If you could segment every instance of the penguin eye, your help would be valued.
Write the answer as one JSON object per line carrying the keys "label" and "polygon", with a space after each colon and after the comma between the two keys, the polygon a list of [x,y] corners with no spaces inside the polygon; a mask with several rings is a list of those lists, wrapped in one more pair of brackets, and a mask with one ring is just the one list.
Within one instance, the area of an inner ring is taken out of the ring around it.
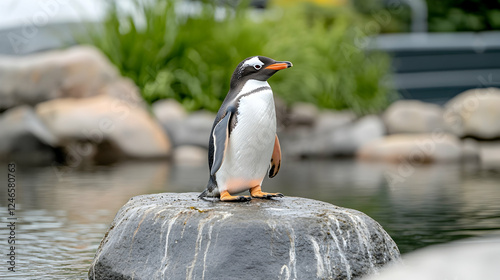
{"label": "penguin eye", "polygon": [[258,64],[257,64],[255,66],[254,64],[254,68],[257,70],[260,70],[262,66]]}

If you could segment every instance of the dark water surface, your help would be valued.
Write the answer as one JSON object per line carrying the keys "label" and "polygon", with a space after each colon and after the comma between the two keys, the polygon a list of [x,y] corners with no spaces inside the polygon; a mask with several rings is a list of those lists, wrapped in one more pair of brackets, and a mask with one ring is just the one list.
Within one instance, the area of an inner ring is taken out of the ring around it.
{"label": "dark water surface", "polygon": [[[17,182],[16,203],[16,273],[7,271],[8,236],[7,185],[7,163],[0,163],[0,233],[2,237],[0,241],[0,279],[86,279],[87,271],[100,242],[118,209],[132,196],[151,193],[201,191],[206,184],[208,171],[206,166],[177,166],[158,161],[154,162],[128,162],[113,166],[94,166],[73,168],[33,167],[17,165],[16,178]],[[475,165],[465,166],[457,164],[445,165],[410,166],[361,163],[349,160],[337,161],[316,161],[286,162],[276,178],[266,180],[263,187],[264,191],[281,192],[287,195],[311,198],[362,211],[378,221],[394,239],[403,253],[433,244],[443,243],[462,238],[494,234],[500,235],[500,171],[484,170]]]}

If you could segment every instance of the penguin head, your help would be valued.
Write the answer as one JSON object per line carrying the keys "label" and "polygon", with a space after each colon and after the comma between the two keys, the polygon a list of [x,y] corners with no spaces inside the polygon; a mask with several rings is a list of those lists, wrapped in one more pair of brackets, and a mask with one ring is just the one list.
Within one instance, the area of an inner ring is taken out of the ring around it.
{"label": "penguin head", "polygon": [[284,69],[288,68],[293,66],[291,62],[287,61],[276,61],[270,58],[262,56],[253,56],[246,59],[239,63],[234,72],[231,79],[231,88],[235,87],[239,84],[251,79],[262,81],[266,81],[268,79],[278,71]]}

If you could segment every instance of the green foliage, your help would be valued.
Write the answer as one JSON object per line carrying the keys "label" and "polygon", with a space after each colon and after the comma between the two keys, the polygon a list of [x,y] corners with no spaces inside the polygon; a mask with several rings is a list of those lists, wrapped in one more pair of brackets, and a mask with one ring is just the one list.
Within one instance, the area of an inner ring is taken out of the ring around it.
{"label": "green foliage", "polygon": [[[500,30],[500,0],[426,0],[428,11],[428,32],[478,31],[495,30]],[[383,33],[400,32],[409,32],[411,23],[411,11],[406,1],[400,0],[391,1],[379,0],[353,0],[354,5],[358,11],[370,19],[379,23]],[[381,20],[384,17],[389,20]]]}
{"label": "green foliage", "polygon": [[447,32],[460,31],[479,31],[500,29],[499,15],[500,13],[500,0],[443,0],[439,1],[427,1],[429,13],[429,31],[443,31]]}
{"label": "green foliage", "polygon": [[379,111],[387,105],[390,90],[379,82],[388,76],[389,61],[386,55],[362,51],[368,41],[364,24],[349,8],[331,9],[309,7],[269,10],[263,13],[257,13],[244,8],[226,9],[226,16],[220,19],[215,6],[204,4],[201,14],[189,17],[175,12],[173,1],[152,0],[150,5],[137,4],[138,15],[133,16],[121,13],[116,6],[111,5],[102,29],[98,30],[92,29],[90,33],[90,42],[102,50],[121,71],[123,75],[132,78],[141,89],[143,97],[150,103],[163,98],[176,98],[189,110],[206,109],[214,111],[218,109],[228,90],[230,77],[236,66],[244,58],[255,55],[264,55],[279,60],[293,61],[294,68],[283,71],[270,80],[274,92],[288,102],[307,101],[324,108],[344,109],[349,107],[359,114]]}
{"label": "green foliage", "polygon": [[286,59],[292,61],[296,67],[273,77],[273,89],[288,102],[293,102],[299,100],[316,104],[321,107],[339,109],[344,109],[348,108],[360,114],[379,111],[386,106],[390,90],[380,82],[387,76],[389,67],[389,60],[384,54],[376,53],[367,53],[363,50],[369,43],[364,24],[349,9],[331,10],[310,6],[305,10],[293,10],[286,12],[281,20],[282,24],[275,24],[272,32],[277,39],[271,40],[265,47],[270,55],[279,59]]}

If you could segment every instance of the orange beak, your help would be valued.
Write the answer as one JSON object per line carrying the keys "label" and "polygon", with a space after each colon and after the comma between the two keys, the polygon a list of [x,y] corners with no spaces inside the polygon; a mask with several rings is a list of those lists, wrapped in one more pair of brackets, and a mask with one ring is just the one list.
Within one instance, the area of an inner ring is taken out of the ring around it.
{"label": "orange beak", "polygon": [[265,68],[266,69],[276,70],[280,70],[288,68],[293,66],[294,65],[290,62],[286,61],[284,62],[277,62],[270,65]]}

